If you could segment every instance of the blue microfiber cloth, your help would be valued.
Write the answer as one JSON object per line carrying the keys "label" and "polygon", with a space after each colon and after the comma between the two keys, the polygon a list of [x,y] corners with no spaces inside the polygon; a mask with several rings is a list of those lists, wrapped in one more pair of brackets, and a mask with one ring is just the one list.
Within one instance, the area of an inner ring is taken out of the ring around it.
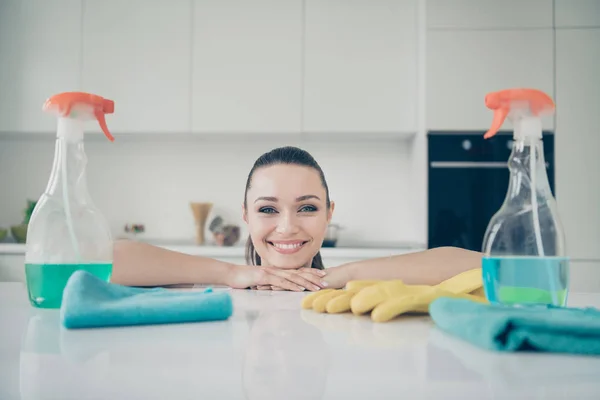
{"label": "blue microfiber cloth", "polygon": [[185,292],[160,288],[149,289],[125,286],[109,283],[100,279],[88,272],[79,269],[71,276],[64,290],[60,313],[63,326],[70,329],[114,326],[174,323],[225,320],[231,316],[233,309],[231,297],[228,292],[213,292],[211,288],[203,292]]}
{"label": "blue microfiber cloth", "polygon": [[464,299],[440,298],[432,302],[429,309],[430,316],[440,329],[482,348],[499,351],[515,352],[520,351],[534,351],[596,355],[600,355],[600,310],[592,308],[562,308],[549,306],[545,308],[533,308],[483,304]]}

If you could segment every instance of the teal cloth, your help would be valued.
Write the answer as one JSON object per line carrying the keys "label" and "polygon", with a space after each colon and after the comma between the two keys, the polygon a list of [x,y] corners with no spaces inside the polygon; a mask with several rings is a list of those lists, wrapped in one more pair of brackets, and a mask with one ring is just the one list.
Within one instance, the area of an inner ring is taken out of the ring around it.
{"label": "teal cloth", "polygon": [[60,313],[63,326],[70,329],[133,325],[160,324],[224,320],[230,317],[233,311],[231,296],[226,292],[214,292],[210,289],[202,292],[194,291],[180,291],[161,288],[142,288],[125,286],[109,283],[100,279],[88,272],[79,269],[71,276],[64,290]]}
{"label": "teal cloth", "polygon": [[431,303],[429,313],[435,323],[441,330],[482,348],[499,351],[513,352],[522,351],[533,351],[595,355],[600,355],[600,310],[592,308],[561,308],[557,307],[535,308],[517,307],[483,304],[464,299],[440,298]]}

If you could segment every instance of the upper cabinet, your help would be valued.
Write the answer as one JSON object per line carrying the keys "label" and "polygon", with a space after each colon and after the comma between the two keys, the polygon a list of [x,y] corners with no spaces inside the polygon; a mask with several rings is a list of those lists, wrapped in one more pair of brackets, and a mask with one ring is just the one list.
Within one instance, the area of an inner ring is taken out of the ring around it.
{"label": "upper cabinet", "polygon": [[[600,187],[599,183],[600,161],[598,154],[600,147],[600,136],[598,130],[597,115],[600,108],[600,80],[598,76],[598,65],[600,65],[600,28],[594,29],[561,29],[556,32],[556,76],[557,92],[556,103],[557,107],[556,162],[557,167],[556,176],[557,202],[565,230],[568,252],[575,259],[600,260]],[[600,277],[600,269],[596,275]]]}
{"label": "upper cabinet", "polygon": [[417,124],[417,0],[306,0],[304,12],[304,54],[303,129],[308,132],[415,132]]}
{"label": "upper cabinet", "polygon": [[[553,0],[432,0],[426,0],[426,20],[428,29],[490,29],[553,28]],[[570,3],[574,0],[563,0]]]}
{"label": "upper cabinet", "polygon": [[[431,130],[487,130],[491,125],[493,114],[484,104],[485,95],[490,92],[515,87],[534,87],[554,97],[553,29],[536,29],[534,30],[431,30],[427,32],[426,91],[426,127]],[[545,129],[553,129],[553,117],[549,116],[542,120]],[[503,129],[512,129],[508,122]]]}
{"label": "upper cabinet", "polygon": [[61,92],[79,90],[81,81],[81,62],[80,58],[81,40],[81,2],[77,0],[56,0],[51,2],[44,0],[0,0],[0,132],[45,132],[52,133],[56,131],[56,117],[42,111],[42,106],[48,97]]}
{"label": "upper cabinet", "polygon": [[[192,9],[190,2],[161,0],[90,0],[84,2],[83,17],[83,70],[82,85],[84,90],[115,100],[115,114],[106,117],[109,129],[115,133],[126,132],[153,133],[187,132],[190,128],[191,62]],[[90,129],[99,130],[96,125],[90,125]]]}
{"label": "upper cabinet", "polygon": [[194,0],[194,13],[192,90],[192,131],[197,132],[246,132],[297,133],[301,131],[302,61],[302,0]]}
{"label": "upper cabinet", "polygon": [[600,27],[600,0],[555,0],[555,26],[558,28],[595,27]]}

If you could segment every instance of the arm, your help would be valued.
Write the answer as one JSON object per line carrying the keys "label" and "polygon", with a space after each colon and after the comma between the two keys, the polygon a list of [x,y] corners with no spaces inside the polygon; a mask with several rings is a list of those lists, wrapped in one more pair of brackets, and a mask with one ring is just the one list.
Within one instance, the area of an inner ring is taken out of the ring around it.
{"label": "arm", "polygon": [[196,284],[223,285],[241,289],[259,285],[277,286],[291,291],[316,290],[321,278],[324,274],[320,271],[309,271],[312,273],[299,274],[275,268],[237,265],[220,261],[206,257],[194,256],[169,250],[139,242],[123,240],[115,242],[113,251],[114,255],[113,268],[111,282],[123,285],[143,286],[191,285]]}
{"label": "arm", "polygon": [[231,264],[208,258],[189,255],[172,251],[140,242],[124,240],[114,242],[114,252],[113,270],[111,278],[111,282],[124,285],[141,286],[157,286],[183,284],[203,284],[228,285],[227,278],[235,266]]}
{"label": "arm", "polygon": [[481,267],[482,254],[474,251],[451,247],[441,247],[420,252],[348,263],[337,267],[327,268],[327,276],[323,279],[333,288],[341,288],[350,280],[383,280],[398,279],[403,281],[407,284],[413,284],[436,285],[462,272]]}

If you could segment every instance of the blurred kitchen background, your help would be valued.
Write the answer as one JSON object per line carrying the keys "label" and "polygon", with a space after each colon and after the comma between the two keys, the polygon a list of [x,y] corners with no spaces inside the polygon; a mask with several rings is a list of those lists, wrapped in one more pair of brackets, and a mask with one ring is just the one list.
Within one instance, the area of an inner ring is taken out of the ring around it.
{"label": "blurred kitchen background", "polygon": [[[7,230],[0,243],[0,280],[21,280],[24,247],[10,230],[27,220],[27,200],[36,200],[46,187],[53,159],[56,118],[40,109],[48,96],[65,91],[87,91],[115,100],[115,113],[106,117],[116,142],[107,142],[95,122],[87,123],[88,187],[93,200],[109,220],[115,238],[130,237],[185,252],[241,262],[247,233],[241,215],[244,185],[255,158],[281,145],[295,145],[310,151],[324,169],[336,207],[332,235],[335,246],[322,250],[327,265],[450,244],[479,251],[484,229],[505,196],[509,178],[505,162],[510,154],[510,134],[485,141],[481,138],[492,122],[492,112],[484,106],[485,93],[511,87],[533,87],[549,93],[557,103],[557,114],[544,119],[546,155],[551,183],[567,235],[568,251],[573,260],[573,289],[600,290],[600,141],[597,116],[600,106],[600,0],[34,0],[0,0],[0,228]],[[191,202],[213,203],[206,224],[204,246],[197,245]],[[208,225],[220,216],[224,225],[238,226],[240,238],[231,246],[220,246]]]}

